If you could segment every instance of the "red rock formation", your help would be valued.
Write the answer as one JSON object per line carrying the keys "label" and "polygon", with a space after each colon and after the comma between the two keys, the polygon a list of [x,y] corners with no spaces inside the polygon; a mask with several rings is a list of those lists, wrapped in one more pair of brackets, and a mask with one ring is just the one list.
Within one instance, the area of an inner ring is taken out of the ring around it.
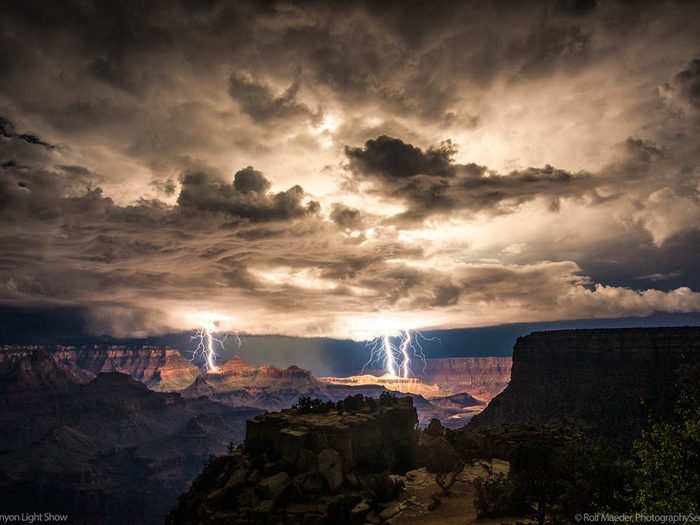
{"label": "red rock formation", "polygon": [[122,345],[96,345],[79,347],[67,346],[59,346],[56,350],[56,356],[60,364],[70,370],[75,374],[88,380],[103,372],[119,372],[124,373],[158,391],[171,391],[183,389],[192,384],[199,374],[199,369],[186,359],[175,349],[157,346],[145,345],[135,347]]}
{"label": "red rock formation", "polygon": [[84,383],[93,379],[99,374],[105,372],[118,372],[127,374],[157,391],[174,391],[184,389],[191,385],[200,374],[199,369],[186,359],[175,349],[160,346],[148,345],[133,346],[129,345],[101,345],[66,346],[58,345],[48,347],[41,345],[5,345],[0,348],[0,365],[14,362],[19,359],[37,352],[49,352],[54,356],[61,367],[69,372],[79,381]]}
{"label": "red rock formation", "polygon": [[512,359],[508,357],[461,357],[457,358],[443,358],[427,359],[425,368],[422,372],[419,366],[416,374],[424,383],[437,385],[442,389],[451,393],[467,393],[484,401],[488,401],[503,391],[510,379]]}

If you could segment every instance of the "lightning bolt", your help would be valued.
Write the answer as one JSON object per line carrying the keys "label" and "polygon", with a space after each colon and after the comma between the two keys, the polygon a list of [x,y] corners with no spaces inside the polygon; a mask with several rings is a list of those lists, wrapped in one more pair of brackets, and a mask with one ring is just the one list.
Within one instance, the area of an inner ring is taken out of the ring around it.
{"label": "lightning bolt", "polygon": [[404,329],[399,332],[398,339],[398,344],[394,344],[391,337],[387,334],[376,338],[368,343],[370,356],[362,369],[362,374],[370,364],[378,363],[391,378],[411,378],[412,371],[411,367],[413,358],[423,363],[423,369],[425,369],[426,360],[421,341],[435,341],[439,339],[425,337],[420,332]]}
{"label": "lightning bolt", "polygon": [[400,350],[403,358],[402,363],[402,377],[405,378],[409,377],[410,363],[410,357],[408,351],[411,344],[411,335],[410,331],[406,330],[403,332],[403,336],[400,343]]}
{"label": "lightning bolt", "polygon": [[204,324],[191,338],[198,343],[193,353],[193,360],[200,357],[204,362],[204,369],[208,372],[217,371],[216,362],[217,355],[216,351],[217,347],[224,348],[226,337],[220,339],[215,336],[216,330],[216,324],[212,319],[207,319]]}

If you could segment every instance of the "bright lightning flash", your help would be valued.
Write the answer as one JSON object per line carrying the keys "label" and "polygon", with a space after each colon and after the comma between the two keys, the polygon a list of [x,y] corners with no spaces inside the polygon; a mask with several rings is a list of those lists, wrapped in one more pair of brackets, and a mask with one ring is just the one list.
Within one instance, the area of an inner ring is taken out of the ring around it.
{"label": "bright lightning flash", "polygon": [[430,341],[434,339],[425,337],[419,332],[406,329],[399,331],[398,344],[394,344],[388,333],[369,342],[370,357],[363,367],[363,373],[366,368],[374,363],[380,364],[387,374],[392,378],[410,378],[412,373],[411,367],[412,359],[417,359],[425,365],[425,356],[420,340]]}
{"label": "bright lightning flash", "polygon": [[[213,315],[199,315],[202,325],[191,338],[196,342],[196,347],[193,352],[192,360],[199,358],[203,361],[205,372],[217,372],[216,360],[218,348],[224,349],[224,345],[226,340],[226,335],[222,338],[217,337],[218,327],[217,321],[224,319]],[[240,346],[240,340],[235,333],[236,339],[236,344]]]}

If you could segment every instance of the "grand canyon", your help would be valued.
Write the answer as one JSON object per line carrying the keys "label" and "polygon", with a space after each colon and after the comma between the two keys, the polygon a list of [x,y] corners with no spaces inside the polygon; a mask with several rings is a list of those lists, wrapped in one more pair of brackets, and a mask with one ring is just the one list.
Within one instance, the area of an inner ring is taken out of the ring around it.
{"label": "grand canyon", "polygon": [[[700,365],[700,328],[658,328],[537,332],[517,340],[512,359],[495,357],[427,359],[422,376],[408,380],[362,374],[340,378],[318,378],[298,367],[253,366],[236,356],[211,371],[202,371],[175,349],[149,345],[4,345],[0,350],[0,384],[2,388],[2,487],[10,509],[22,509],[33,501],[80,516],[74,523],[162,522],[203,466],[203,476],[211,476],[211,457],[228,474],[195,483],[169,519],[169,523],[238,523],[242,516],[263,523],[270,512],[279,523],[305,523],[305,519],[331,520],[362,502],[364,493],[358,480],[374,471],[372,455],[383,449],[385,469],[403,472],[423,465],[427,438],[421,436],[431,421],[440,420],[453,442],[475,440],[488,457],[507,459],[521,437],[519,425],[558,425],[617,443],[624,450],[640,437],[650,418],[668,421],[679,396],[678,367]],[[302,399],[315,399],[324,404],[361,403],[357,416],[349,408],[335,416],[298,416]],[[402,430],[393,428],[391,407],[385,415],[360,408],[371,399],[380,400],[400,399]],[[251,452],[256,446],[271,447],[270,455],[289,459],[272,463],[259,474],[252,474]],[[230,507],[225,502],[250,489],[258,496]],[[334,456],[340,467],[314,466],[317,457]],[[282,484],[262,493],[254,484],[274,478]],[[404,518],[425,516],[420,506],[409,510],[404,504]],[[425,471],[415,471],[404,483],[420,480],[426,486]],[[297,506],[314,493],[319,502],[312,508]],[[467,500],[474,495],[466,491],[463,512],[476,512]],[[229,476],[240,476],[239,484],[218,485]],[[286,495],[297,483],[301,493],[290,501]],[[332,506],[343,500],[346,511]]]}
{"label": "grand canyon", "polygon": [[692,523],[700,516],[700,13],[699,0],[263,0],[19,0],[0,2],[0,522],[95,525],[553,525],[597,523]]}
{"label": "grand canyon", "polygon": [[[73,516],[80,507],[81,523],[121,523],[124,518],[146,523],[159,523],[210,455],[220,454],[244,441],[245,421],[262,412],[288,409],[304,396],[335,402],[356,394],[377,398],[385,391],[412,396],[422,427],[437,417],[453,428],[461,426],[484,407],[490,396],[505,388],[509,378],[510,358],[475,358],[442,360],[436,365],[426,360],[426,370],[439,369],[441,383],[428,383],[430,375],[408,381],[366,376],[362,385],[353,378],[317,379],[308,371],[297,367],[253,366],[236,356],[211,371],[203,371],[176,349],[153,345],[118,344],[60,345],[5,345],[0,348],[0,379],[3,395],[2,431],[0,441],[3,476],[2,486],[10,509],[23,509],[38,497],[46,507],[67,509]],[[420,392],[436,394],[426,399]]]}

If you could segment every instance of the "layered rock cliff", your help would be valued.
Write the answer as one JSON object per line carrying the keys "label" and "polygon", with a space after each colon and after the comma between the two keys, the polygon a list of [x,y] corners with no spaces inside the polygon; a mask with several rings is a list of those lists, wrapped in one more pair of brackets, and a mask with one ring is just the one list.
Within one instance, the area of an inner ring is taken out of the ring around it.
{"label": "layered rock cliff", "polygon": [[488,401],[504,390],[510,379],[512,359],[508,357],[461,357],[457,358],[433,358],[425,360],[425,368],[417,367],[416,374],[425,384],[438,385],[441,389],[451,393],[461,393],[465,392],[484,401]]}
{"label": "layered rock cliff", "polygon": [[682,362],[700,362],[700,327],[680,327],[676,328],[650,328],[571,330],[533,333],[517,340],[514,350],[511,382],[507,388],[466,426],[469,431],[493,425],[526,421],[569,424],[616,441],[628,442],[639,434],[648,417],[662,418],[672,412],[678,393],[676,387],[677,369]]}
{"label": "layered rock cliff", "polygon": [[170,391],[181,390],[192,384],[199,374],[199,369],[186,359],[175,349],[149,345],[132,346],[118,345],[96,345],[87,347],[58,346],[55,354],[61,365],[67,368],[77,375],[90,379],[103,372],[119,372],[127,374],[157,391]]}
{"label": "layered rock cliff", "polygon": [[180,391],[191,385],[200,374],[199,369],[184,357],[175,349],[153,345],[117,345],[95,344],[74,346],[58,345],[7,345],[0,347],[0,363],[11,362],[38,351],[46,351],[55,356],[59,365],[66,370],[80,382],[87,382],[104,372],[118,372],[126,374],[147,385],[150,389],[158,391]]}

